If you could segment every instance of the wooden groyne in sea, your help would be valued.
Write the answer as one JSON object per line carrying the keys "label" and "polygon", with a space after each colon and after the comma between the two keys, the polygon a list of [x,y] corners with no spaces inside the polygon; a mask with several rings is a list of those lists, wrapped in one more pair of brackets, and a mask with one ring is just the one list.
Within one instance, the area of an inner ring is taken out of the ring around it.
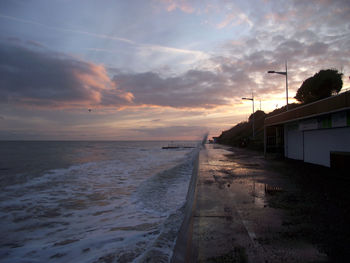
{"label": "wooden groyne in sea", "polygon": [[168,146],[163,146],[162,149],[174,149],[189,148],[194,148],[197,146],[193,144],[176,144],[172,143],[170,144],[166,145]]}

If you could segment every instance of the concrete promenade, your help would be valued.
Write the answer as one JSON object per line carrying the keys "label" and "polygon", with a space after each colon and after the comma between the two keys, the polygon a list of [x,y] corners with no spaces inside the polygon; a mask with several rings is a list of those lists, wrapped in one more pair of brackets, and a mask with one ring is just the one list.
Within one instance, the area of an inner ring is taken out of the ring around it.
{"label": "concrete promenade", "polygon": [[190,262],[316,262],[324,262],[327,258],[312,245],[303,240],[286,238],[283,234],[288,226],[284,225],[283,221],[287,216],[284,210],[269,207],[269,197],[281,191],[295,191],[295,186],[278,172],[273,170],[261,154],[242,149],[231,149],[227,147],[214,144],[209,144],[200,152],[198,174],[194,201],[188,232],[185,261]]}

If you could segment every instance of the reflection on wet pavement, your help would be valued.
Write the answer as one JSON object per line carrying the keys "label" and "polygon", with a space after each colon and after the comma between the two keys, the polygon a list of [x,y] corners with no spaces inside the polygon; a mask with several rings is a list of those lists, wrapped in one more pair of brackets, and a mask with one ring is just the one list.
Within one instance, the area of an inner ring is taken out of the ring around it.
{"label": "reflection on wet pavement", "polygon": [[[283,211],[269,206],[269,198],[283,191],[295,192],[295,186],[278,173],[270,169],[265,159],[258,153],[240,149],[231,149],[227,147],[218,145],[206,145],[206,149],[202,150],[200,157],[196,200],[193,223],[193,237],[192,250],[196,251],[194,260],[201,262],[241,262],[237,260],[243,256],[247,260],[242,262],[295,262],[315,261],[322,262],[325,256],[319,253],[317,249],[302,240],[287,240],[282,238],[280,234],[284,227],[282,223],[285,216]],[[224,261],[223,255],[230,261]]]}

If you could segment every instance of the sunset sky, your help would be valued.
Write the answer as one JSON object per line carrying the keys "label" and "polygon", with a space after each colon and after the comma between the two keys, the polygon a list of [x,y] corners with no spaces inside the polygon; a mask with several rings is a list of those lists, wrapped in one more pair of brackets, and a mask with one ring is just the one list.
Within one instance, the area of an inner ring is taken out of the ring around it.
{"label": "sunset sky", "polygon": [[292,103],[296,92],[304,80],[322,69],[335,68],[344,73],[343,89],[350,87],[350,1],[304,0],[281,1],[265,0],[241,1],[217,0],[44,0],[0,0],[0,140],[142,140],[199,139],[207,130],[212,137],[244,120],[252,113],[252,103],[241,99],[254,93],[257,110],[261,107],[266,113],[285,104],[285,78],[281,75],[265,73],[269,70],[284,71],[284,60],[288,61],[289,98]]}

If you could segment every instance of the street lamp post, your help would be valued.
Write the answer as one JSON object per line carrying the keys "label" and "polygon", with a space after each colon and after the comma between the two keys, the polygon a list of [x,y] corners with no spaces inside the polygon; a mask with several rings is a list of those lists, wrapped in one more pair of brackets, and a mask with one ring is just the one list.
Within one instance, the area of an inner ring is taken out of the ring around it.
{"label": "street lamp post", "polygon": [[287,61],[285,61],[285,72],[271,71],[266,72],[269,73],[274,73],[284,75],[286,76],[286,108],[288,111],[288,78],[287,65]]}
{"label": "street lamp post", "polygon": [[253,135],[253,139],[255,139],[255,131],[254,124],[255,120],[254,113],[254,96],[252,92],[252,97],[250,98],[242,98],[242,100],[251,100],[252,102],[253,115],[252,116],[253,118],[252,123]]}

